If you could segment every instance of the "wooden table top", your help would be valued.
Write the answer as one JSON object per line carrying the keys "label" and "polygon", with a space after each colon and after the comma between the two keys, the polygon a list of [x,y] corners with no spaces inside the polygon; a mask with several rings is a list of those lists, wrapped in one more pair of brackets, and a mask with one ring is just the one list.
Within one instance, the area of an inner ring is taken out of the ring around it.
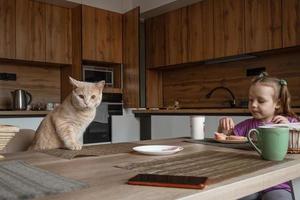
{"label": "wooden table top", "polygon": [[77,200],[87,199],[91,200],[106,199],[141,199],[145,200],[150,199],[161,199],[165,200],[170,199],[203,199],[207,200],[214,199],[236,199],[286,181],[300,177],[300,155],[292,154],[286,156],[295,160],[284,162],[244,175],[237,175],[236,177],[212,184],[202,190],[173,188],[142,186],[137,186],[127,185],[126,181],[137,174],[137,172],[129,170],[114,167],[116,165],[142,161],[149,161],[156,159],[168,158],[174,156],[181,156],[187,154],[209,150],[215,150],[223,152],[236,152],[256,155],[256,152],[248,151],[191,143],[183,142],[182,138],[173,139],[146,141],[138,142],[142,144],[170,144],[183,146],[184,150],[176,154],[167,156],[155,156],[143,155],[135,153],[124,153],[94,157],[84,157],[68,160],[36,152],[25,152],[10,154],[6,154],[6,160],[23,160],[31,164],[60,175],[88,183],[90,187],[72,192],[47,196],[39,199],[51,199],[64,200],[68,199]]}

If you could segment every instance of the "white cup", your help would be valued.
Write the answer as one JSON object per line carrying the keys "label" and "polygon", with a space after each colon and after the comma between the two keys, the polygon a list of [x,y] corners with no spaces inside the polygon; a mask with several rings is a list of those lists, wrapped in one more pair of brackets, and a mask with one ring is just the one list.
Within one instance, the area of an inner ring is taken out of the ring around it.
{"label": "white cup", "polygon": [[205,116],[192,116],[190,117],[191,131],[191,138],[197,140],[199,140],[204,139],[205,131],[204,132],[205,122]]}

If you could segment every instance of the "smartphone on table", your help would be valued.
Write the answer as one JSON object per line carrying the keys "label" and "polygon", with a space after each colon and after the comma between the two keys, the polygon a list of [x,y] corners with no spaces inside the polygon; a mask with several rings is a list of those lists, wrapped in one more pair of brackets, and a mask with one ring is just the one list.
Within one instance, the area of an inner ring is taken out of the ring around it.
{"label": "smartphone on table", "polygon": [[139,174],[133,177],[134,178],[129,179],[127,183],[133,185],[141,185],[152,186],[171,187],[182,188],[199,189],[203,189],[206,185],[207,180],[208,178],[207,177],[187,176],[165,175],[151,174]]}

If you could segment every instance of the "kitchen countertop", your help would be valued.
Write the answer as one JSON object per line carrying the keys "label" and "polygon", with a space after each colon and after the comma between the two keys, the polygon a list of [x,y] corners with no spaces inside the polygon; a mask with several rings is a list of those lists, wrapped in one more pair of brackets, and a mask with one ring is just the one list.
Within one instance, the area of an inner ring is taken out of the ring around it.
{"label": "kitchen countertop", "polygon": [[[140,186],[127,185],[126,181],[138,173],[132,170],[127,170],[113,167],[123,163],[128,163],[144,161],[152,161],[155,159],[166,159],[173,156],[181,156],[208,150],[219,151],[225,153],[241,153],[259,156],[253,151],[246,151],[199,144],[183,142],[182,139],[176,139],[171,139],[155,141],[147,141],[139,142],[139,144],[163,144],[184,146],[184,150],[174,155],[166,156],[155,156],[143,155],[135,153],[120,153],[111,155],[86,157],[81,157],[70,160],[57,157],[38,152],[22,152],[11,154],[5,154],[6,160],[21,160],[59,175],[78,180],[88,183],[90,187],[70,192],[42,197],[45,200],[66,200],[70,199],[75,200],[86,199],[95,200],[100,198],[111,199],[146,199],[166,200],[170,199],[204,199],[208,200],[219,199],[237,199],[280,183],[300,177],[300,154],[290,154],[286,157],[292,159],[291,161],[280,163],[242,175],[238,173],[233,174],[232,178],[215,183],[211,183],[203,190]],[[222,162],[219,167],[222,168]]]}
{"label": "kitchen countertop", "polygon": [[1,110],[3,111],[0,111],[0,118],[7,117],[39,117],[43,116],[42,117],[47,115],[50,111],[26,111],[28,110],[20,111],[6,110],[8,111]]}
{"label": "kitchen countertop", "polygon": [[[230,115],[245,116],[249,116],[251,115],[248,109],[249,108],[219,108],[216,107],[212,108],[205,108],[185,109],[175,109],[171,110],[165,109],[152,108],[148,109],[137,109],[133,110],[133,112],[137,117],[141,116],[158,115],[209,115]],[[293,108],[293,111],[297,113],[298,115],[300,112],[300,108]]]}

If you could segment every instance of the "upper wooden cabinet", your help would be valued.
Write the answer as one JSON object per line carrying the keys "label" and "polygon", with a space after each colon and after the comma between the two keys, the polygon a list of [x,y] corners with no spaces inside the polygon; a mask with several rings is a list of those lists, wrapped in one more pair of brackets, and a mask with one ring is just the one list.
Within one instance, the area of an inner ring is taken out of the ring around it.
{"label": "upper wooden cabinet", "polygon": [[46,62],[60,63],[71,64],[72,62],[72,34],[71,30],[72,26],[71,27],[72,22],[71,15],[71,9],[52,5],[46,3]]}
{"label": "upper wooden cabinet", "polygon": [[244,0],[214,0],[214,57],[222,57],[236,55],[244,53]]}
{"label": "upper wooden cabinet", "polygon": [[139,17],[140,15],[139,8],[136,8],[123,14],[123,84],[124,82],[123,95],[124,107],[136,108],[140,107],[140,92],[139,94],[140,89],[139,84],[140,86],[139,79],[140,75],[139,68]]}
{"label": "upper wooden cabinet", "polygon": [[283,47],[288,47],[293,46],[300,45],[300,0],[283,0],[282,3],[282,7],[283,13],[282,11],[283,17],[283,23],[282,21],[283,27]]}
{"label": "upper wooden cabinet", "polygon": [[145,42],[146,48],[145,47],[146,53],[146,67],[149,68],[153,67],[164,66],[166,62],[165,59],[165,15],[161,15],[146,20],[145,23],[145,37],[147,38]]}
{"label": "upper wooden cabinet", "polygon": [[87,60],[98,61],[116,63],[122,63],[122,16],[121,14],[108,11],[87,6],[82,6],[82,59]]}
{"label": "upper wooden cabinet", "polygon": [[16,0],[16,58],[18,59],[36,61],[45,61],[46,51],[46,41],[45,20],[45,14],[46,9],[45,4],[36,1],[28,0]]}
{"label": "upper wooden cabinet", "polygon": [[245,36],[246,53],[253,52],[268,50],[272,49],[281,48],[282,46],[282,26],[281,17],[282,19],[281,10],[281,0],[245,0],[245,30],[246,38]]}
{"label": "upper wooden cabinet", "polygon": [[166,65],[170,65],[179,64],[183,63],[187,61],[187,25],[186,21],[187,15],[187,7],[179,9],[166,13],[165,18],[165,26],[166,24],[165,33],[165,38],[166,42],[165,47]]}
{"label": "upper wooden cabinet", "polygon": [[188,56],[188,61],[191,62],[202,60],[210,59],[214,57],[214,53],[213,20],[213,1],[209,0],[205,0],[187,7],[187,24]]}
{"label": "upper wooden cabinet", "polygon": [[16,11],[15,0],[0,0],[0,57],[3,58],[15,58],[16,42],[16,37],[15,33],[16,33],[15,19]]}

